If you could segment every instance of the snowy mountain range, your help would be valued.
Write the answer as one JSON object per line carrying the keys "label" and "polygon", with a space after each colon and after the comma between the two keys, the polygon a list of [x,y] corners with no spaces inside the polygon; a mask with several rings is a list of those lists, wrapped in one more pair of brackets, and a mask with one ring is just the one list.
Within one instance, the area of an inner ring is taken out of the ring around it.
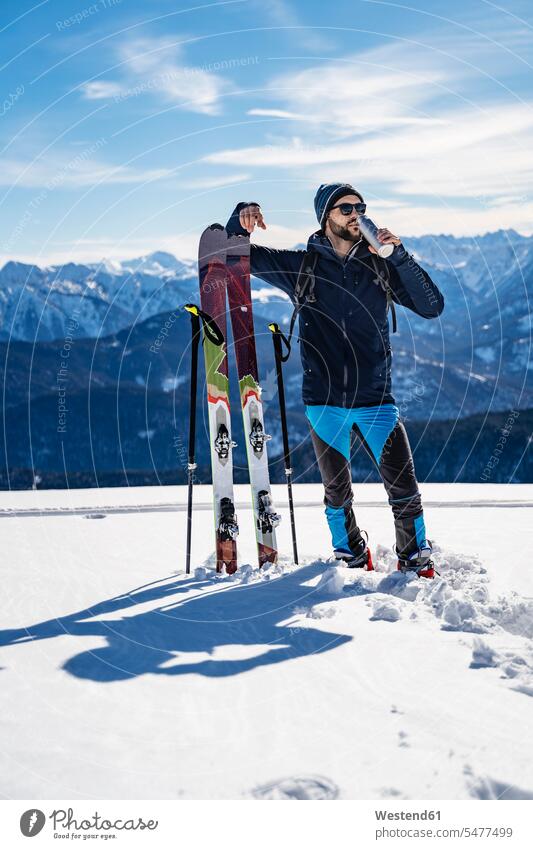
{"label": "snowy mountain range", "polygon": [[8,262],[0,272],[0,340],[44,341],[65,338],[75,328],[79,336],[93,338],[115,332],[157,313],[173,309],[195,292],[191,291],[196,272],[194,263],[182,261],[167,253],[157,252],[124,262],[104,260],[97,264],[82,265],[73,263],[42,268],[13,261]]}
{"label": "snowy mountain range", "polygon": [[[60,340],[33,344],[26,342],[0,343],[0,360],[4,377],[3,427],[0,433],[0,488],[23,488],[31,485],[33,469],[38,472],[44,487],[106,486],[185,481],[189,413],[190,329],[188,315],[182,310],[156,315],[121,332],[97,339],[73,338],[71,342]],[[510,426],[504,454],[489,476],[489,481],[533,481],[533,465],[526,451],[533,426],[533,410],[495,413],[496,403],[514,405],[513,384],[488,380],[469,381],[468,370],[445,363],[423,363],[414,374],[400,368],[393,388],[414,449],[418,473],[422,480],[479,480],[509,418]],[[288,420],[297,480],[314,481],[318,475],[301,400],[301,369],[297,350],[284,367]],[[268,445],[272,480],[284,480],[279,411],[270,331],[262,330],[267,321],[256,312],[256,334],[266,423],[273,439]],[[197,405],[197,479],[207,482],[210,478],[203,363],[200,359]],[[233,436],[238,445],[234,453],[235,480],[244,482],[248,475],[239,398],[230,342],[231,394]],[[354,480],[376,480],[376,473],[361,449],[353,457]],[[402,352],[407,363],[408,350],[396,348],[396,357]]]}
{"label": "snowy mountain range", "polygon": [[[93,338],[115,332],[158,313],[173,309],[189,295],[193,298],[197,296],[196,265],[193,261],[178,259],[169,253],[160,251],[125,261],[103,260],[99,263],[40,267],[10,260],[0,271],[0,338],[35,342],[65,337],[74,316],[79,325],[79,335]],[[527,333],[530,325],[530,299],[533,282],[533,237],[522,236],[513,230],[502,230],[477,237],[458,238],[446,235],[430,235],[404,238],[405,245],[433,276],[446,295],[446,308],[442,321],[455,326],[457,318],[471,316],[473,325],[489,324],[479,341],[491,344],[495,339],[494,328],[499,327],[499,320],[512,316],[515,331]],[[285,300],[280,292],[259,281],[254,281],[254,298],[264,306]],[[437,335],[435,324],[426,324],[427,331]],[[488,356],[482,350],[480,360]]]}
{"label": "snowy mountain range", "polygon": [[[447,304],[439,321],[425,321],[404,310],[398,308],[399,332],[393,339],[395,390],[402,400],[413,395],[413,387],[424,386],[425,400],[436,400],[440,418],[477,413],[487,409],[505,409],[531,406],[531,304],[533,297],[533,237],[524,237],[512,230],[500,231],[475,238],[459,238],[443,235],[405,238],[403,242],[441,287]],[[136,325],[156,315],[172,311],[185,302],[198,299],[195,262],[177,259],[169,253],[159,252],[121,262],[107,260],[91,265],[70,264],[41,268],[11,261],[0,270],[0,340],[35,342],[105,337]],[[287,324],[292,309],[289,300],[278,290],[254,279],[253,284],[257,329],[272,320]]]}
{"label": "snowy mountain range", "polygon": [[[199,298],[195,264],[159,252],[127,261],[40,268],[10,261],[0,272],[0,360],[4,377],[3,429],[5,466],[0,473],[8,484],[32,466],[52,474],[63,474],[65,460],[70,473],[114,474],[117,468],[157,474],[181,468],[177,455],[187,440],[190,321],[180,305]],[[531,378],[531,301],[533,297],[533,239],[506,230],[472,240],[436,235],[404,240],[406,245],[440,285],[445,297],[446,307],[440,319],[428,322],[399,307],[397,334],[391,336],[393,355],[393,393],[415,441],[420,461],[432,480],[477,480],[485,462],[484,440],[496,444],[503,411],[533,409],[533,382]],[[281,448],[271,334],[265,327],[272,319],[286,325],[293,309],[286,295],[256,279],[252,282],[258,357],[268,426],[273,435],[270,456],[281,455]],[[304,467],[314,468],[301,401],[301,369],[297,346],[284,371],[290,429]],[[498,468],[498,480],[529,480],[531,474],[526,457],[529,414],[523,413],[513,429],[513,440]],[[58,431],[59,389],[68,397],[68,433]],[[199,438],[199,457],[208,475],[206,444]],[[66,343],[69,355],[64,374],[60,370]],[[434,445],[439,445],[440,464],[434,469]],[[236,417],[236,439],[244,444],[240,429],[240,417]],[[203,394],[199,391],[198,414],[203,416]],[[153,347],[164,327],[164,345]],[[238,396],[233,385],[233,404],[238,408]],[[361,466],[360,475],[372,474]],[[230,372],[233,365],[230,339]]]}

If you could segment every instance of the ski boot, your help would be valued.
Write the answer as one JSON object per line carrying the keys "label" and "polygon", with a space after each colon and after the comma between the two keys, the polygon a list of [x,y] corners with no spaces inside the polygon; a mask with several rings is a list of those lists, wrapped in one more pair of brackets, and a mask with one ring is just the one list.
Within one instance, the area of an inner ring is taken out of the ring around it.
{"label": "ski boot", "polygon": [[349,568],[361,568],[370,571],[374,571],[370,549],[368,547],[368,535],[365,530],[361,532],[365,534],[366,540],[361,536],[354,547],[355,551],[340,548],[334,549],[334,556],[336,560],[341,561]]}
{"label": "ski boot", "polygon": [[435,575],[435,569],[433,561],[431,560],[432,546],[429,540],[426,539],[422,547],[408,555],[404,556],[398,555],[397,569],[405,573],[411,573],[415,572],[419,577],[433,579]]}

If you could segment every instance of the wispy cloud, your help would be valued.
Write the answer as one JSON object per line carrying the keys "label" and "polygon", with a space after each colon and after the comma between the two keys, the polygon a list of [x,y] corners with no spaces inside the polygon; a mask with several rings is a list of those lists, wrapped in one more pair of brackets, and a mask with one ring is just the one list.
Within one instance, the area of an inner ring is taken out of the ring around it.
{"label": "wispy cloud", "polygon": [[104,184],[135,184],[167,178],[173,173],[170,169],[157,168],[137,170],[131,167],[111,164],[94,157],[76,157],[69,161],[67,156],[63,157],[56,151],[53,156],[41,158],[28,165],[27,161],[14,159],[4,160],[0,175],[0,184],[10,186],[16,183],[19,187],[39,189],[48,192],[60,188],[75,189]]}
{"label": "wispy cloud", "polygon": [[307,20],[295,11],[294,5],[285,0],[268,0],[267,4],[260,0],[253,5],[266,14],[271,23],[282,28],[286,28],[291,41],[310,50],[321,51],[331,49],[335,44],[330,37],[316,27],[306,26]]}
{"label": "wispy cloud", "polygon": [[302,121],[307,121],[312,120],[312,117],[310,116],[295,112],[290,112],[286,110],[279,109],[257,108],[252,108],[247,111],[247,115],[280,118],[284,118],[289,120]]}
{"label": "wispy cloud", "polygon": [[219,75],[201,67],[188,66],[181,61],[181,49],[169,38],[143,38],[125,42],[119,47],[120,67],[120,79],[113,81],[105,80],[86,83],[82,88],[83,96],[88,99],[108,99],[123,100],[138,96],[155,96],[165,101],[181,106],[186,110],[211,115],[217,114],[220,110],[220,96],[231,88],[229,83]]}
{"label": "wispy cloud", "polygon": [[118,83],[107,81],[94,81],[83,84],[83,94],[86,99],[93,100],[108,99],[120,94],[122,90],[122,86]]}
{"label": "wispy cloud", "polygon": [[430,104],[434,102],[437,88],[451,81],[445,71],[429,64],[421,71],[385,66],[368,58],[368,52],[314,65],[306,69],[275,77],[267,87],[271,98],[277,102],[276,108],[280,108],[299,120],[303,119],[315,125],[315,131],[323,136],[340,138],[363,132],[394,126],[407,126],[440,123],[440,115],[433,111]]}
{"label": "wispy cloud", "polygon": [[[254,105],[247,114],[281,119],[267,143],[221,149],[206,156],[205,161],[217,166],[233,166],[243,162],[256,170],[279,171],[279,179],[304,177],[310,186],[329,180],[351,180],[376,198],[397,198],[413,206],[423,200],[426,226],[440,226],[446,218],[445,204],[461,205],[461,220],[471,229],[469,207],[476,220],[494,226],[498,209],[505,209],[524,230],[524,188],[533,179],[533,163],[529,154],[533,140],[533,102],[524,103],[491,74],[491,59],[505,76],[513,64],[507,45],[512,42],[512,26],[506,28],[501,48],[495,43],[496,33],[483,37],[473,25],[453,27],[428,15],[428,25],[435,28],[398,39],[387,38],[377,47],[332,60],[313,62],[307,67],[273,77],[266,88],[268,103]],[[514,197],[511,210],[501,199]],[[433,203],[433,217],[427,215]]]}
{"label": "wispy cloud", "polygon": [[368,183],[388,185],[394,194],[402,194],[460,198],[493,197],[512,194],[523,195],[523,187],[533,179],[533,164],[530,153],[533,131],[533,110],[524,110],[521,106],[494,104],[480,112],[460,110],[449,113],[436,124],[418,126],[416,132],[405,128],[390,132],[371,133],[349,141],[321,143],[315,144],[297,137],[277,143],[255,147],[227,149],[208,155],[204,160],[217,165],[235,165],[245,161],[249,167],[292,170],[313,169],[319,182],[332,177],[338,180],[341,170],[347,180],[351,174],[362,174]]}
{"label": "wispy cloud", "polygon": [[188,179],[180,182],[181,187],[194,190],[201,189],[214,189],[226,186],[243,183],[250,180],[250,174],[238,173],[240,174],[230,174],[217,176]]}

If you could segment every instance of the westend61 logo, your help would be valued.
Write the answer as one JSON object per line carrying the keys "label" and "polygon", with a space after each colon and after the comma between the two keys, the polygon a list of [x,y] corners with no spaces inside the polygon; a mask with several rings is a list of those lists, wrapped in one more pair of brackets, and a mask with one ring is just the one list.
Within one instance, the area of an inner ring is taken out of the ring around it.
{"label": "westend61 logo", "polygon": [[[48,817],[52,822],[55,837],[64,838],[74,838],[82,836],[77,832],[83,832],[85,837],[90,832],[94,838],[99,831],[107,833],[98,835],[104,839],[109,836],[117,837],[111,832],[156,830],[159,822],[151,819],[146,821],[141,817],[111,820],[104,817],[96,812],[88,818],[75,818],[73,808],[67,810],[61,809],[54,810]],[[32,837],[38,834],[43,829],[46,819],[45,813],[37,809],[29,809],[20,817],[20,828],[23,835],[27,837]]]}

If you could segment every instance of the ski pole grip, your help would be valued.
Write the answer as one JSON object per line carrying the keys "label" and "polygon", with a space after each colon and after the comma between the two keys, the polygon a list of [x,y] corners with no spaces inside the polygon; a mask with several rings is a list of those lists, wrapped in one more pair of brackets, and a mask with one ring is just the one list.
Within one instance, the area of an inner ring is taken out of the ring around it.
{"label": "ski pole grip", "polygon": [[[275,353],[279,358],[281,362],[286,362],[290,356],[291,350],[291,345],[281,330],[277,323],[273,322],[268,325],[269,330],[273,333],[273,338]],[[282,354],[282,342],[285,347],[287,354]]]}
{"label": "ski pole grip", "polygon": [[221,346],[224,341],[224,337],[216,321],[207,313],[194,304],[190,303],[184,305],[184,309],[190,313],[195,318],[199,321],[201,319],[203,323],[204,333],[211,342],[217,346]]}
{"label": "ski pole grip", "polygon": [[182,306],[190,314],[191,318],[191,323],[193,343],[198,343],[200,330],[200,320],[198,307],[194,304],[189,303]]}

